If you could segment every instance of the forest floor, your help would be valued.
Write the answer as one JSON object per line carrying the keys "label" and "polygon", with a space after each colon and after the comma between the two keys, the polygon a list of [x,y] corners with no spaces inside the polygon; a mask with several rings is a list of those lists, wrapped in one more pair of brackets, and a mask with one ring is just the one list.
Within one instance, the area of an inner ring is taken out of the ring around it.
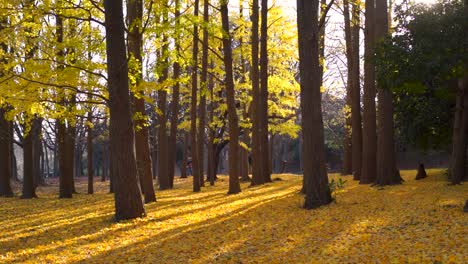
{"label": "forest floor", "polygon": [[468,214],[463,212],[462,207],[468,196],[468,184],[456,186],[448,185],[441,170],[428,170],[429,177],[420,181],[414,181],[415,171],[403,171],[404,185],[381,188],[360,185],[348,176],[344,188],[336,192],[336,203],[315,210],[307,211],[301,208],[304,199],[298,194],[303,177],[288,175],[275,175],[283,180],[257,187],[248,188],[248,184],[242,184],[243,190],[239,195],[226,195],[228,182],[226,177],[221,177],[214,187],[206,187],[199,193],[191,192],[191,179],[177,179],[174,190],[157,192],[158,203],[146,205],[147,217],[131,221],[116,223],[112,221],[114,206],[113,195],[107,193],[108,183],[95,182],[97,194],[86,195],[86,182],[78,181],[77,188],[78,193],[73,199],[57,200],[58,186],[54,185],[38,188],[39,199],[0,198],[0,263],[216,263],[468,263]]}

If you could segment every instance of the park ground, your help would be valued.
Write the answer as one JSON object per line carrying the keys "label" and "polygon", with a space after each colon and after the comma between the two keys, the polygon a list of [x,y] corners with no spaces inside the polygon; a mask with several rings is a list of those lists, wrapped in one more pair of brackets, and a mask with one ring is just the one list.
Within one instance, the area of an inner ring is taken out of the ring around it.
{"label": "park ground", "polygon": [[[347,181],[342,189],[336,191],[336,203],[315,210],[307,211],[301,208],[303,198],[299,193],[302,177],[290,175],[273,175],[283,180],[250,189],[246,182],[240,195],[226,196],[228,180],[222,176],[214,187],[207,186],[199,193],[191,192],[191,179],[177,179],[174,190],[157,192],[158,203],[146,205],[147,216],[141,219],[117,223],[112,220],[114,206],[113,195],[108,193],[108,183],[96,182],[96,194],[87,196],[85,180],[77,182],[77,195],[72,199],[57,199],[58,187],[54,184],[38,189],[39,199],[0,198],[0,263],[468,263],[468,214],[463,212],[462,207],[468,196],[468,184],[455,186],[448,185],[442,170],[428,170],[429,177],[420,181],[414,181],[415,171],[403,171],[404,185],[381,188],[360,185],[349,177],[340,177]],[[336,179],[340,176],[330,175]]]}

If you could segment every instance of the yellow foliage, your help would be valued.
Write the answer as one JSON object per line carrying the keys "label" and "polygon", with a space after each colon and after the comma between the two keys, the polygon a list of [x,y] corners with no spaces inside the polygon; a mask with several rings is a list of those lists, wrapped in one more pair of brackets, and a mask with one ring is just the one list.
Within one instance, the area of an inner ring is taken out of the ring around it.
{"label": "yellow foliage", "polygon": [[427,180],[413,181],[415,171],[407,171],[402,174],[406,181],[403,185],[387,187],[380,189],[358,184],[345,177],[348,181],[343,189],[336,194],[338,203],[307,212],[301,208],[303,199],[298,193],[302,181],[301,177],[289,175],[277,175],[284,180],[263,186],[248,188],[246,182],[240,195],[226,196],[228,179],[222,176],[215,187],[206,187],[199,194],[191,191],[191,180],[177,180],[174,190],[158,192],[158,202],[146,206],[147,218],[119,223],[113,223],[113,196],[107,193],[108,186],[100,182],[95,182],[97,195],[85,195],[86,185],[82,182],[78,183],[77,190],[81,192],[72,199],[57,200],[57,186],[40,187],[38,191],[40,199],[22,200],[18,198],[0,198],[0,263],[216,263],[468,263],[468,215],[463,213],[461,208],[468,192],[468,186],[447,186],[440,170],[429,170]]}

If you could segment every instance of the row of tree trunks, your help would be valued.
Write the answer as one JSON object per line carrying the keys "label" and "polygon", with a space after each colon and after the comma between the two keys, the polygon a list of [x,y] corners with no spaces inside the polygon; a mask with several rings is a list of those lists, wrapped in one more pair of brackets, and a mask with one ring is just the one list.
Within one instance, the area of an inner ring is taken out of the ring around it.
{"label": "row of tree trunks", "polygon": [[321,87],[320,79],[321,71],[319,60],[319,33],[318,22],[319,1],[315,0],[297,0],[297,7],[298,34],[300,69],[301,99],[302,126],[304,167],[305,209],[312,209],[332,202],[328,181],[327,172],[325,161],[325,151],[320,87]]}

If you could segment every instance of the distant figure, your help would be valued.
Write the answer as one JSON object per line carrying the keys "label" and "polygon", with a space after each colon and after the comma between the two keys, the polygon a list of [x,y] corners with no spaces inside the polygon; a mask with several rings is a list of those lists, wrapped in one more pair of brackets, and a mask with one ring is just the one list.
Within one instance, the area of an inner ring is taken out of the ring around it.
{"label": "distant figure", "polygon": [[192,174],[192,158],[190,157],[188,157],[187,162],[187,176],[191,176]]}
{"label": "distant figure", "polygon": [[417,174],[415,179],[418,180],[423,179],[427,177],[427,172],[426,174],[425,168],[423,163],[420,163],[419,166]]}

